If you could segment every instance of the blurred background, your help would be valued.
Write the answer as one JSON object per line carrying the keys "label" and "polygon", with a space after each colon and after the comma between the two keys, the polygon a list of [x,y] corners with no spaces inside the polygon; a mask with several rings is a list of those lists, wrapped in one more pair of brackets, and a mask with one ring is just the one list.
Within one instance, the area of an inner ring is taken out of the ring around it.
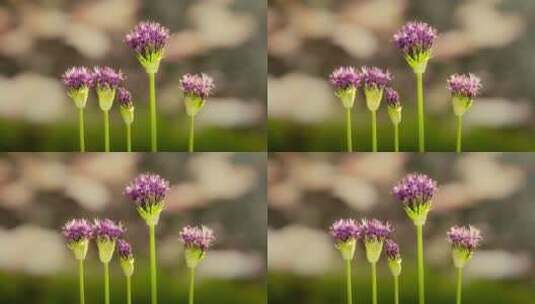
{"label": "blurred background", "polygon": [[[400,53],[392,44],[392,36],[405,22],[416,19],[430,23],[439,30],[439,36],[424,80],[426,111],[426,144],[429,151],[453,151],[455,143],[455,122],[449,93],[446,88],[446,80],[450,74],[473,72],[482,78],[483,85],[482,96],[476,99],[472,108],[465,116],[463,149],[469,151],[535,151],[533,110],[535,91],[531,75],[535,74],[535,36],[528,31],[535,26],[535,3],[531,0],[468,0],[444,1],[410,0],[269,0],[268,17],[269,98],[269,150],[274,151],[341,151],[344,146],[344,112],[326,78],[338,65],[374,65],[389,69],[394,75],[393,86],[400,92],[404,118],[401,124],[401,149],[416,152],[415,77]],[[370,115],[363,98],[359,95],[353,112],[359,150],[371,150],[370,129]],[[379,150],[393,151],[393,129],[383,104],[378,116]]]}
{"label": "blurred background", "polygon": [[[199,116],[196,148],[201,151],[265,151],[266,81],[267,62],[266,57],[265,2],[245,0],[114,0],[80,1],[54,0],[30,1],[0,1],[0,131],[0,151],[78,151],[76,108],[67,96],[60,78],[66,69],[74,65],[109,65],[124,72],[127,77],[126,85],[132,92],[137,114],[133,127],[133,150],[149,150],[147,115],[148,81],[132,50],[123,43],[124,36],[141,20],[154,20],[170,28],[172,36],[156,80],[159,121],[159,149],[165,151],[186,151],[188,125],[178,84],[179,77],[185,73],[207,73],[214,77],[217,89]],[[91,92],[86,113],[86,144],[89,151],[103,151],[102,114],[98,107],[95,93]],[[112,150],[125,151],[124,126],[116,104],[112,110]]]}
{"label": "blurred background", "polygon": [[[424,155],[401,153],[362,153],[358,155],[341,153],[272,153],[268,165],[268,287],[269,304],[298,303],[316,304],[345,303],[345,286],[343,262],[328,232],[329,227],[337,218],[356,218],[373,217],[390,221],[395,229],[393,236],[399,243],[403,260],[403,271],[400,278],[401,290],[401,303],[417,303],[415,229],[398,202],[392,198],[391,189],[405,174],[416,171],[430,175],[438,182],[439,190],[427,223],[424,228],[424,248],[426,264],[426,293],[428,302],[436,304],[454,303],[455,299],[455,271],[452,265],[450,248],[446,238],[446,231],[453,225],[474,225],[482,230],[484,241],[465,269],[463,300],[468,303],[531,303],[535,297],[535,245],[532,232],[535,228],[535,206],[532,201],[535,194],[535,156],[530,154],[517,154],[469,153],[458,156],[451,153],[435,153]],[[370,268],[364,257],[363,248],[359,246],[353,265],[353,282],[356,302],[370,303]],[[379,303],[393,303],[393,279],[383,258],[378,267]]]}
{"label": "blurred background", "polygon": [[[0,304],[29,303],[78,303],[77,266],[71,252],[66,248],[60,230],[65,222],[73,217],[100,218],[108,217],[123,222],[127,229],[126,238],[132,242],[136,262],[133,280],[134,303],[149,302],[148,245],[148,229],[132,204],[123,195],[124,187],[138,174],[146,171],[157,173],[168,179],[172,185],[157,231],[157,248],[159,268],[159,296],[162,303],[187,302],[188,273],[184,263],[183,248],[177,237],[181,226],[204,224],[214,229],[217,240],[198,270],[196,300],[200,303],[266,303],[266,233],[266,162],[264,154],[256,153],[224,154],[199,153],[194,156],[183,153],[138,154],[134,153],[42,154],[19,153],[0,155]],[[89,303],[102,302],[102,266],[99,262],[95,243],[91,243],[86,264],[86,298]],[[111,303],[124,303],[125,281],[117,259],[111,263]]]}

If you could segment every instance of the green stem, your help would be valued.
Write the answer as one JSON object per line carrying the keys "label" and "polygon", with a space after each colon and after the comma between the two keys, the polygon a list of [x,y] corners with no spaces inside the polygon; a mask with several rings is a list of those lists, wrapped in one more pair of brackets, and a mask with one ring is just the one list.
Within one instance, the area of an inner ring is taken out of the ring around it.
{"label": "green stem", "polygon": [[347,300],[347,304],[352,304],[352,292],[351,273],[351,260],[346,260],[346,284]]}
{"label": "green stem", "polygon": [[376,271],[376,263],[371,263],[371,267],[372,285],[372,304],[377,304],[377,285],[376,276],[377,278]]}
{"label": "green stem", "polygon": [[351,114],[351,108],[346,108],[346,134],[347,150],[348,152],[352,152],[352,141]]}
{"label": "green stem", "polygon": [[373,152],[377,152],[377,128],[376,115],[376,111],[371,111],[372,117],[372,148]]}
{"label": "green stem", "polygon": [[127,276],[126,279],[126,292],[127,304],[131,304],[132,302],[131,282],[131,276]]}
{"label": "green stem", "polygon": [[148,73],[149,81],[149,94],[150,92],[149,101],[149,112],[150,118],[151,140],[151,151],[156,153],[158,149],[157,146],[157,124],[156,105],[155,82],[155,73]]}
{"label": "green stem", "polygon": [[189,295],[189,304],[193,304],[194,302],[194,294],[195,276],[195,270],[196,269],[192,268],[190,270],[190,278]]}
{"label": "green stem", "polygon": [[418,304],[425,304],[424,281],[424,267],[423,244],[423,225],[417,225],[417,257],[418,279]]}
{"label": "green stem", "polygon": [[79,288],[80,304],[84,304],[85,302],[84,280],[84,269],[83,260],[78,260],[79,274]]}
{"label": "green stem", "polygon": [[78,114],[79,122],[79,134],[80,150],[81,152],[85,152],[85,140],[84,121],[84,110],[83,108],[79,108]]}
{"label": "green stem", "polygon": [[194,150],[194,116],[191,116],[190,122],[190,126],[189,141],[188,150],[189,152],[193,152]]}
{"label": "green stem", "polygon": [[457,291],[456,300],[456,304],[461,304],[462,290],[462,268],[458,268],[457,277]]}
{"label": "green stem", "polygon": [[157,277],[156,260],[156,256],[155,233],[155,225],[153,225],[155,224],[149,225],[149,230],[150,240],[149,244],[150,250],[150,261],[151,295],[151,304],[156,304],[158,303],[157,296]]}
{"label": "green stem", "polygon": [[416,73],[417,83],[417,102],[418,124],[418,136],[419,152],[425,152],[425,142],[424,119],[424,108],[423,85],[423,73]]}
{"label": "green stem", "polygon": [[109,276],[109,263],[104,263],[104,279],[105,297],[105,304],[110,304],[110,295]]}
{"label": "green stem", "polygon": [[105,152],[110,152],[110,136],[109,115],[109,111],[103,111],[104,115],[104,128],[105,146]]}
{"label": "green stem", "polygon": [[394,124],[394,138],[395,152],[399,152],[399,126],[398,124]]}
{"label": "green stem", "polygon": [[398,276],[394,276],[394,304],[399,304],[399,278]]}
{"label": "green stem", "polygon": [[461,152],[462,134],[462,116],[457,116],[457,137],[456,152],[459,153]]}
{"label": "green stem", "polygon": [[131,126],[130,124],[127,124],[126,127],[127,146],[127,152],[131,152],[132,150],[132,149]]}

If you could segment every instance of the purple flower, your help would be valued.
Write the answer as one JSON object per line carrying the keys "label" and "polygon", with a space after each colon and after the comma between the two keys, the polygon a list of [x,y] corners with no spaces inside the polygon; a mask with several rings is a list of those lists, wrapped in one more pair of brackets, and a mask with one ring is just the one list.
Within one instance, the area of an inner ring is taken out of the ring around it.
{"label": "purple flower", "polygon": [[399,245],[394,241],[390,239],[387,239],[385,243],[385,253],[388,259],[391,260],[398,260],[401,258],[400,253]]}
{"label": "purple flower", "polygon": [[62,79],[64,83],[69,90],[76,90],[87,87],[92,87],[93,83],[93,78],[91,72],[85,67],[82,66],[78,67],[72,67],[65,72],[62,76]]}
{"label": "purple flower", "polygon": [[399,99],[399,95],[397,91],[392,88],[388,87],[385,90],[385,94],[387,105],[391,107],[400,107],[401,105]]}
{"label": "purple flower", "polygon": [[209,228],[203,225],[199,227],[195,226],[187,226],[183,227],[179,234],[179,238],[183,243],[186,248],[199,249],[205,251],[212,245],[215,240],[214,232]]}
{"label": "purple flower", "polygon": [[156,174],[141,174],[135,178],[133,182],[126,187],[124,192],[126,196],[136,203],[138,208],[144,208],[159,204],[165,200],[169,187],[169,182],[163,178]]}
{"label": "purple flower", "polygon": [[423,22],[407,22],[393,37],[394,45],[404,53],[410,57],[416,57],[423,53],[426,53],[430,51],[437,36],[437,30]]}
{"label": "purple flower", "polygon": [[62,229],[62,233],[65,239],[68,244],[74,243],[91,239],[93,235],[93,231],[91,226],[89,222],[85,219],[72,219],[65,224]]}
{"label": "purple flower", "polygon": [[188,74],[183,75],[181,79],[179,84],[180,88],[184,93],[186,95],[190,95],[200,97],[202,100],[211,95],[215,87],[213,79],[209,76],[203,73],[199,74]]}
{"label": "purple flower", "polygon": [[117,93],[118,91],[118,101],[120,105],[121,106],[128,109],[132,108],[133,106],[131,94],[128,90],[123,87],[119,87]]}
{"label": "purple flower", "polygon": [[437,189],[437,183],[432,179],[426,175],[422,174],[409,174],[402,179],[393,189],[393,195],[402,203],[406,206],[410,207],[414,207],[419,205],[428,203],[432,200]]}
{"label": "purple flower", "polygon": [[339,219],[331,225],[329,230],[331,235],[335,240],[337,242],[345,242],[350,240],[359,239],[361,235],[362,231],[361,227],[358,222],[352,219]]}
{"label": "purple flower", "polygon": [[123,239],[119,239],[117,242],[117,246],[119,257],[125,260],[128,260],[133,258],[132,248],[130,244],[124,240]]}
{"label": "purple flower", "polygon": [[387,70],[385,71],[377,67],[367,67],[365,66],[361,68],[361,76],[364,87],[367,88],[383,89],[389,85],[392,79],[391,73]]}
{"label": "purple flower", "polygon": [[146,57],[157,54],[161,57],[161,53],[167,45],[170,35],[169,29],[155,22],[145,21],[138,23],[132,31],[126,35],[124,40],[127,45],[128,46],[141,56]]}
{"label": "purple flower", "polygon": [[93,68],[93,75],[92,73],[94,83],[97,88],[103,88],[114,89],[118,88],[120,84],[124,81],[125,78],[121,71],[116,71],[110,67],[107,66],[101,67],[98,66]]}
{"label": "purple flower", "polygon": [[392,226],[387,222],[383,223],[382,221],[375,219],[367,220],[369,219],[363,219],[361,222],[362,235],[365,241],[383,241],[389,238],[392,232]]}
{"label": "purple flower", "polygon": [[465,250],[469,252],[473,252],[479,245],[482,238],[480,231],[472,226],[467,227],[469,228],[458,226],[453,226],[447,233],[448,242],[449,241],[453,248]]}
{"label": "purple flower", "polygon": [[480,78],[471,73],[465,75],[461,74],[457,74],[451,75],[447,81],[447,87],[450,92],[453,96],[465,97],[471,99],[472,99],[478,96],[481,88],[482,87]]}
{"label": "purple flower", "polygon": [[332,86],[336,88],[337,90],[342,89],[346,89],[352,87],[358,88],[361,84],[362,80],[361,74],[355,70],[356,69],[352,67],[349,66],[345,67],[339,67],[334,70],[329,76],[329,80]]}
{"label": "purple flower", "polygon": [[93,232],[93,236],[99,240],[114,241],[120,238],[124,234],[125,228],[120,223],[116,223],[109,219],[105,219],[101,220],[99,219],[95,219],[92,228]]}

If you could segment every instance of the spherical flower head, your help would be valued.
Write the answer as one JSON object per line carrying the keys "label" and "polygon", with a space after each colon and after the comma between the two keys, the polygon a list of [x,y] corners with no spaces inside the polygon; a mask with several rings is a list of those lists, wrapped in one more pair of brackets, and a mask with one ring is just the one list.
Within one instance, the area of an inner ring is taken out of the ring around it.
{"label": "spherical flower head", "polygon": [[134,50],[139,61],[146,70],[147,73],[155,74],[158,70],[160,62],[164,55],[166,45],[167,45],[170,35],[169,29],[156,22],[143,21],[137,24],[133,30],[126,35],[124,40],[127,46]]}
{"label": "spherical flower head", "polygon": [[388,107],[389,108],[387,108],[390,119],[394,125],[396,125],[400,124],[402,117],[402,109],[401,104],[399,100],[399,94],[393,89],[389,87],[388,86],[385,90],[385,96]]}
{"label": "spherical flower head", "polygon": [[120,104],[120,112],[123,119],[126,125],[130,125],[133,123],[134,119],[134,107],[132,102],[132,98],[130,92],[126,89],[122,87],[119,87],[117,91],[119,106]]}
{"label": "spherical flower head", "polygon": [[67,94],[73,101],[78,108],[84,108],[87,102],[89,92],[89,88],[93,87],[93,78],[91,72],[85,67],[72,67],[65,72],[62,76],[62,80],[67,88]]}
{"label": "spherical flower head", "polygon": [[401,258],[400,254],[399,245],[395,242],[393,240],[387,239],[389,240],[386,240],[384,245],[385,251],[385,255],[387,256],[388,264],[390,270],[393,276],[399,276],[401,272]]}
{"label": "spherical flower head", "polygon": [[455,267],[462,268],[470,260],[472,256],[474,251],[478,248],[482,238],[480,231],[476,228],[472,226],[465,227],[457,226],[453,226],[447,233],[447,238],[452,247],[452,255]]}
{"label": "spherical flower head", "polygon": [[204,105],[207,97],[212,95],[215,85],[213,79],[209,76],[203,73],[199,74],[188,74],[183,75],[179,82],[179,88],[183,91],[185,98],[184,102],[185,104],[186,112],[190,117],[194,117],[201,109]]}
{"label": "spherical flower head", "polygon": [[455,74],[450,76],[447,82],[447,87],[450,92],[452,96],[453,106],[454,111],[457,116],[461,116],[471,107],[474,98],[478,96],[482,87],[480,78],[471,73],[465,75],[461,74]]}
{"label": "spherical flower head", "polygon": [[406,23],[393,37],[394,45],[403,52],[406,60],[416,73],[424,73],[427,65],[427,61],[431,58],[432,47],[437,36],[437,30],[431,26],[423,22],[413,22],[415,21]]}
{"label": "spherical flower head", "polygon": [[380,105],[383,95],[384,89],[391,83],[392,77],[388,70],[385,71],[377,67],[361,67],[362,82],[364,87],[364,92],[366,99],[367,106],[370,111],[377,111]]}
{"label": "spherical flower head", "polygon": [[93,72],[94,85],[95,85],[99,103],[99,107],[100,107],[102,111],[109,111],[113,104],[115,98],[116,90],[119,86],[124,80],[123,74],[119,70],[118,72],[109,67],[105,66],[106,67],[94,67]]}
{"label": "spherical flower head", "polygon": [[360,73],[356,71],[354,67],[347,66],[345,67],[338,67],[331,73],[329,77],[329,81],[334,88],[336,97],[341,100],[344,107],[347,108],[351,108],[355,102],[357,88],[360,87],[362,80]]}
{"label": "spherical flower head", "polygon": [[194,268],[204,259],[206,252],[212,245],[215,240],[214,232],[209,228],[203,225],[199,227],[195,226],[187,226],[183,227],[179,234],[180,241],[184,244],[185,250],[185,257],[186,263],[189,268]]}
{"label": "spherical flower head", "polygon": [[384,241],[389,238],[392,232],[392,226],[387,222],[383,223],[382,221],[375,219],[367,220],[369,219],[364,219],[361,221],[362,235],[366,251],[367,260],[371,263],[375,263],[379,260],[383,247]]}
{"label": "spherical flower head", "polygon": [[145,220],[148,225],[156,225],[158,222],[160,214],[164,207],[165,199],[170,186],[168,181],[156,174],[150,174],[142,174],[136,177],[133,182],[126,186],[124,193],[128,198],[134,202],[141,217]]}
{"label": "spherical flower head", "polygon": [[72,250],[74,255],[76,259],[80,260],[84,260],[87,254],[88,247],[89,241],[93,236],[93,232],[92,228],[90,224],[87,220],[83,219],[72,219],[65,224],[62,228],[62,233],[67,244],[67,247]]}
{"label": "spherical flower head", "polygon": [[437,189],[437,183],[427,175],[415,173],[416,174],[410,174],[406,176],[396,185],[394,187],[392,191],[395,198],[402,203],[407,214],[413,221],[415,225],[424,225],[429,211],[431,208],[431,204]]}
{"label": "spherical flower head", "polygon": [[118,253],[120,260],[120,264],[124,274],[128,277],[132,275],[133,275],[134,269],[134,259],[131,245],[123,239],[118,239],[117,244]]}
{"label": "spherical flower head", "polygon": [[93,237],[95,237],[99,253],[99,258],[102,263],[108,263],[112,259],[115,248],[116,242],[120,237],[124,234],[125,230],[121,223],[116,223],[109,219],[95,219],[92,227],[93,233]]}

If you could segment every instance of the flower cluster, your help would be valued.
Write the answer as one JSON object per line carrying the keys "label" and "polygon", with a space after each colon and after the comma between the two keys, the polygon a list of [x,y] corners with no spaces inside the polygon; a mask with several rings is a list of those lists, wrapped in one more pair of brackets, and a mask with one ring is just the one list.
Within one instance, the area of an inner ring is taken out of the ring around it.
{"label": "flower cluster", "polygon": [[75,243],[90,240],[93,236],[93,230],[91,224],[85,219],[72,219],[65,224],[62,229],[62,233],[64,237],[67,244]]}
{"label": "flower cluster", "polygon": [[377,67],[367,67],[365,66],[361,68],[361,72],[360,74],[362,79],[362,83],[365,89],[377,89],[382,90],[387,87],[390,83],[392,79],[391,73],[387,70],[383,70]]}
{"label": "flower cluster", "polygon": [[115,241],[121,237],[124,234],[125,230],[121,223],[116,223],[110,219],[105,219],[101,220],[99,219],[95,219],[93,225],[93,233],[94,237],[98,240]]}
{"label": "flower cluster", "polygon": [[79,67],[72,67],[65,72],[62,76],[63,81],[68,90],[79,90],[85,88],[89,88],[93,86],[93,76],[90,71],[85,67],[81,66]]}
{"label": "flower cluster", "polygon": [[199,74],[188,74],[183,75],[179,82],[180,89],[188,96],[194,96],[199,98],[204,99],[211,95],[215,87],[213,79],[209,76],[203,73]]}
{"label": "flower cluster", "polygon": [[197,226],[184,226],[180,232],[179,238],[182,242],[186,248],[200,249],[201,251],[205,251],[212,245],[215,240],[214,232],[209,228],[205,226],[195,227]]}
{"label": "flower cluster", "polygon": [[388,87],[385,90],[385,97],[387,105],[390,107],[396,108],[401,107],[399,95],[397,91],[392,88]]}
{"label": "flower cluster", "polygon": [[116,71],[108,66],[101,67],[97,66],[98,67],[94,67],[92,77],[93,77],[94,85],[99,89],[117,89],[125,79],[125,78],[121,71]]}
{"label": "flower cluster", "polygon": [[145,208],[162,203],[165,199],[169,188],[169,182],[157,174],[141,174],[135,178],[133,182],[126,186],[124,194],[135,203],[138,208]]}
{"label": "flower cluster", "polygon": [[139,55],[147,58],[155,54],[161,53],[167,45],[170,35],[169,29],[156,22],[148,22],[144,21],[137,24],[133,30],[125,36],[124,42]]}
{"label": "flower cluster", "polygon": [[457,74],[451,75],[447,81],[447,87],[450,92],[453,96],[462,97],[470,99],[477,97],[479,93],[482,86],[480,78],[471,73],[465,75],[461,74]]}
{"label": "flower cluster", "polygon": [[426,221],[428,212],[431,208],[432,201],[437,190],[437,182],[426,175],[422,174],[409,174],[402,179],[398,184],[394,186],[392,192],[395,198],[402,203],[407,214],[416,226],[424,225]]}
{"label": "flower cluster", "polygon": [[397,260],[401,258],[400,253],[399,245],[394,241],[390,239],[387,239],[384,245],[385,249],[385,253],[388,259],[391,260]]}
{"label": "flower cluster", "polygon": [[117,240],[117,244],[118,254],[121,259],[128,260],[133,258],[132,248],[130,244],[126,241],[122,239]]}
{"label": "flower cluster", "polygon": [[452,246],[452,247],[469,251],[474,251],[478,247],[480,242],[482,238],[480,231],[476,228],[472,226],[467,227],[454,226],[447,232],[447,236],[448,240]]}
{"label": "flower cluster", "polygon": [[360,238],[362,231],[361,227],[359,223],[352,219],[339,219],[332,224],[329,229],[331,235],[337,243],[344,242],[351,240],[355,240]]}
{"label": "flower cluster", "polygon": [[373,219],[369,220],[364,218],[361,222],[362,236],[365,242],[372,241],[379,241],[381,242],[389,238],[390,238],[392,231],[392,227],[388,222],[384,223],[377,219]]}
{"label": "flower cluster", "polygon": [[357,88],[361,85],[362,81],[361,74],[352,67],[348,66],[346,67],[339,67],[334,70],[330,75],[329,80],[332,86],[337,90],[344,90],[348,88]]}
{"label": "flower cluster", "polygon": [[408,56],[415,58],[420,54],[430,52],[430,51],[437,36],[437,30],[431,26],[423,22],[407,22],[398,32],[394,34],[394,45]]}
{"label": "flower cluster", "polygon": [[131,94],[128,90],[123,87],[119,87],[117,92],[118,94],[118,101],[121,107],[128,109],[133,108],[132,98]]}

